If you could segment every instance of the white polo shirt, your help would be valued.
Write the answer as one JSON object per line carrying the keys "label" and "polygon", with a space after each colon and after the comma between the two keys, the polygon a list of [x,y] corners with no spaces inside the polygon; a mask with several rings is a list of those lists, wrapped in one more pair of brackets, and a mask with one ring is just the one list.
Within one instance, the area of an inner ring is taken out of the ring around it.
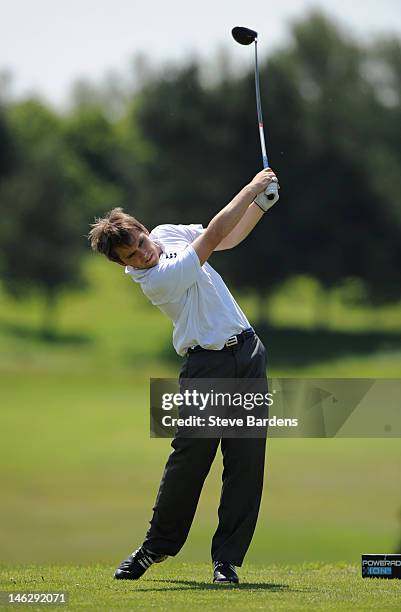
{"label": "white polo shirt", "polygon": [[189,347],[199,345],[206,349],[220,350],[231,336],[249,328],[250,324],[228,289],[221,277],[207,262],[202,267],[196,253],[191,244],[205,229],[200,225],[182,225],[165,224],[156,227],[150,234],[150,238],[159,244],[163,251],[156,266],[144,270],[126,266],[125,271],[135,282],[139,283],[144,293],[151,301],[155,305],[173,321],[173,345],[178,355],[184,355]]}

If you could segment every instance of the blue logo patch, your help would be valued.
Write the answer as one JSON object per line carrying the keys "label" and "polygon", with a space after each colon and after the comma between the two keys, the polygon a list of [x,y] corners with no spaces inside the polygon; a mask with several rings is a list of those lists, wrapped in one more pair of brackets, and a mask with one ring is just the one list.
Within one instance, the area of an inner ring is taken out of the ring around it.
{"label": "blue logo patch", "polygon": [[392,573],[392,568],[390,567],[368,567],[368,575],[391,575]]}

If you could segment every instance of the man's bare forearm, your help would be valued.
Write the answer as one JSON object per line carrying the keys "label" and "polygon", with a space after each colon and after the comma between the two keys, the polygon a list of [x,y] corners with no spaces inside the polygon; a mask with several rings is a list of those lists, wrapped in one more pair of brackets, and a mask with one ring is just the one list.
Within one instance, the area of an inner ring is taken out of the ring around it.
{"label": "man's bare forearm", "polygon": [[258,194],[265,190],[268,184],[276,177],[270,167],[261,171],[234,197],[232,201],[223,208],[211,221],[203,234],[195,239],[192,246],[197,254],[201,265],[205,263],[209,257],[218,246],[235,228]]}
{"label": "man's bare forearm", "polygon": [[258,205],[253,202],[247,209],[238,223],[234,228],[220,243],[215,250],[217,251],[229,249],[233,248],[242,242],[247,237],[264,215],[264,213]]}
{"label": "man's bare forearm", "polygon": [[219,243],[232,232],[242,218],[257,195],[257,191],[254,186],[248,184],[234,197],[232,201],[228,204],[212,219],[207,228],[207,231],[214,234]]}

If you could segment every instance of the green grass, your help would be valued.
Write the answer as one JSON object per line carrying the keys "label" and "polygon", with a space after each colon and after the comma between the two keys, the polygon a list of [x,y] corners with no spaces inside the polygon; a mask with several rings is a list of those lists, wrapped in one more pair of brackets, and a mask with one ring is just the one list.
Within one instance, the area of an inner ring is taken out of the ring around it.
{"label": "green grass", "polygon": [[[0,507],[0,523],[2,527],[2,558],[16,563],[23,553],[27,562],[76,561],[88,562],[92,559],[117,558],[142,541],[162,471],[169,449],[169,440],[149,439],[147,384],[122,376],[117,380],[104,380],[80,374],[57,374],[50,377],[32,373],[25,376],[24,385],[18,385],[18,375],[9,376],[2,388],[5,405],[14,407],[3,420],[1,458],[2,503]],[[398,439],[375,439],[289,440],[271,439],[268,450],[265,491],[257,531],[248,557],[254,563],[316,560],[351,560],[361,553],[379,550],[392,551],[399,539],[398,510],[400,506],[401,479],[399,470],[401,451]],[[185,560],[206,561],[209,556],[209,543],[216,525],[222,459],[218,457],[203,491],[194,526],[182,554]],[[380,521],[377,517],[377,499],[381,500]]]}
{"label": "green grass", "polygon": [[[83,292],[66,293],[60,300],[57,310],[57,334],[53,342],[45,341],[40,337],[40,327],[43,315],[43,304],[38,296],[16,302],[0,292],[0,372],[40,370],[52,374],[55,370],[106,373],[111,377],[124,370],[131,373],[139,367],[142,380],[150,376],[176,373],[180,363],[171,346],[172,324],[143,295],[139,287],[126,276],[120,267],[111,265],[99,258],[94,257],[87,260],[84,270],[90,286]],[[401,368],[401,303],[376,309],[346,302],[347,292],[341,291],[323,294],[311,279],[299,278],[287,284],[263,308],[277,327],[269,329],[258,328],[269,351],[269,375],[342,376],[399,376]],[[254,294],[236,296],[252,323],[260,309]],[[326,326],[316,329],[312,326],[317,320]]]}
{"label": "green grass", "polygon": [[[270,565],[262,569],[254,566],[245,566],[240,572],[241,585],[234,587],[212,585],[210,564],[182,563],[175,559],[168,559],[165,563],[152,567],[141,580],[133,582],[118,582],[111,579],[114,570],[113,566],[97,564],[85,567],[73,566],[44,566],[4,569],[1,573],[0,589],[4,591],[43,592],[67,592],[69,596],[69,608],[88,610],[156,610],[172,612],[194,610],[270,610],[275,611],[348,610],[400,610],[401,582],[396,580],[362,579],[360,573],[359,560],[351,565],[340,563],[336,564]],[[30,606],[30,609],[44,609],[44,606]]]}
{"label": "green grass", "polygon": [[[117,561],[142,540],[169,448],[169,440],[149,439],[148,404],[149,376],[176,376],[180,362],[171,349],[171,325],[144,297],[136,286],[116,267],[94,257],[86,264],[90,287],[85,293],[67,294],[60,300],[58,335],[51,341],[42,339],[38,331],[41,315],[41,300],[34,298],[18,303],[0,294],[0,374],[1,414],[0,477],[1,487],[0,522],[0,559],[11,566],[23,558],[26,563],[89,563],[93,561]],[[401,506],[401,445],[398,439],[273,440],[269,441],[265,489],[257,530],[247,560],[261,569],[265,564],[313,561],[354,563],[363,552],[392,552],[401,540],[399,514]],[[313,292],[304,280],[296,300],[293,287],[285,288],[270,307],[279,328],[266,331],[271,376],[399,376],[401,357],[398,341],[401,327],[400,306],[375,312],[359,306],[350,307],[343,329],[340,324],[344,305],[336,302],[331,327],[320,333],[310,329],[307,318],[315,307],[307,299]],[[211,537],[216,527],[221,474],[221,458],[217,459],[207,480],[190,536],[179,558],[185,562],[208,562]],[[239,298],[252,320],[257,305],[252,295]],[[377,333],[369,329],[374,319]]]}

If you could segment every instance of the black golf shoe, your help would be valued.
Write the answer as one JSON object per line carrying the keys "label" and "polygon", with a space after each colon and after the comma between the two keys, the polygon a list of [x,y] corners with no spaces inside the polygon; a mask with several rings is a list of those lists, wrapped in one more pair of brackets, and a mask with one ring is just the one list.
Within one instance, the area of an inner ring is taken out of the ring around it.
{"label": "black golf shoe", "polygon": [[234,585],[239,584],[239,579],[237,574],[235,570],[235,566],[231,564],[224,562],[214,561],[214,575],[213,582],[216,584],[230,585]]}
{"label": "black golf shoe", "polygon": [[115,572],[114,577],[116,579],[131,580],[135,580],[140,578],[153,563],[159,563],[163,561],[167,558],[167,555],[158,555],[150,552],[141,547],[140,547],[130,555],[127,559],[122,562]]}

